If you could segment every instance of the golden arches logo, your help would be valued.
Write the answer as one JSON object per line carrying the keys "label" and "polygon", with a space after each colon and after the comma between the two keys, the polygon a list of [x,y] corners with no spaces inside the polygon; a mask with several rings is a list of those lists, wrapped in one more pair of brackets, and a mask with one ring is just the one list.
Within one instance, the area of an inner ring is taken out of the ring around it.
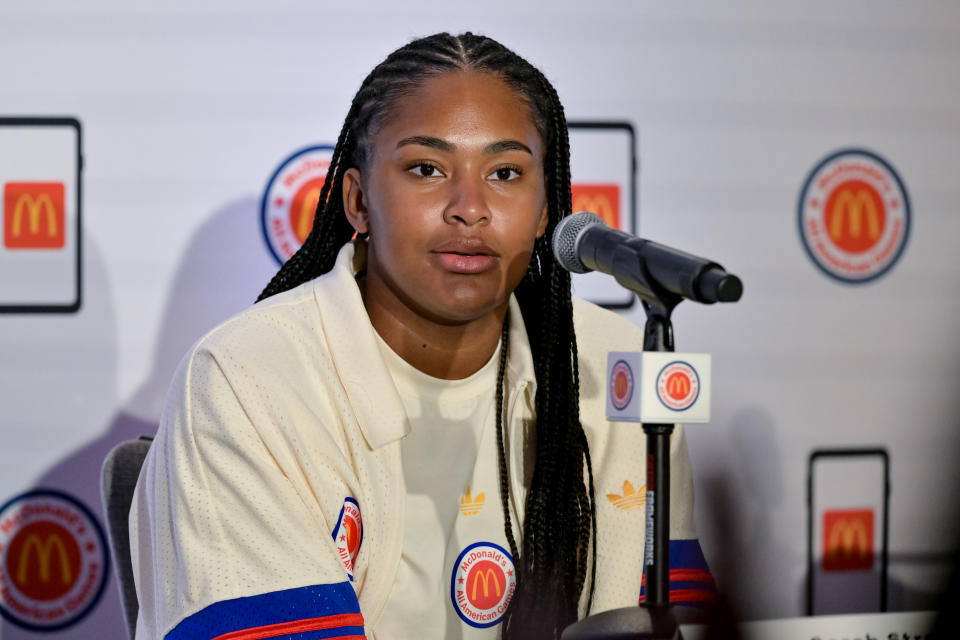
{"label": "golden arches logo", "polygon": [[502,597],[502,591],[499,578],[496,572],[493,568],[487,568],[486,570],[478,569],[474,571],[474,577],[470,599],[475,602],[477,598],[477,590],[478,584],[482,579],[483,583],[483,598],[489,598],[489,582],[492,580],[495,590],[495,594],[498,598]]}
{"label": "golden arches logo", "polygon": [[590,211],[600,216],[609,227],[620,228],[620,187],[616,184],[572,184],[571,188],[572,196],[572,208],[574,212],[583,211]]}
{"label": "golden arches logo", "polygon": [[828,510],[823,513],[823,552],[822,563],[824,571],[866,570],[873,567],[874,541],[873,536],[874,514],[872,509],[864,509]]}
{"label": "golden arches logo", "polygon": [[294,218],[296,221],[296,227],[295,232],[298,238],[305,239],[310,233],[312,226],[316,209],[322,189],[322,187],[311,187],[305,194],[300,204],[300,210]]}
{"label": "golden arches logo", "polygon": [[42,582],[51,582],[51,564],[54,557],[58,560],[61,582],[66,585],[73,583],[73,574],[65,544],[59,535],[51,534],[41,541],[40,536],[31,533],[27,538],[20,554],[17,569],[17,580],[21,585],[28,581],[30,562],[31,557],[37,557],[39,571],[38,576]]}
{"label": "golden arches logo", "polygon": [[614,226],[616,219],[616,214],[613,206],[607,198],[603,196],[591,197],[585,195],[581,195],[573,203],[573,211],[590,211],[600,216],[608,226]]}
{"label": "golden arches logo", "polygon": [[834,522],[828,535],[827,544],[827,554],[867,556],[871,553],[869,538],[865,523],[861,520],[838,519]]}
{"label": "golden arches logo", "polygon": [[65,232],[64,209],[64,183],[19,183],[9,182],[4,185],[4,247],[16,249],[56,249],[64,247]]}
{"label": "golden arches logo", "polygon": [[689,377],[680,372],[672,374],[670,377],[667,384],[667,391],[670,396],[680,399],[685,397],[690,393],[691,385]]}
{"label": "golden arches logo", "polygon": [[40,234],[41,214],[46,213],[46,228],[48,237],[56,237],[58,229],[56,211],[52,200],[48,194],[44,193],[36,197],[26,193],[20,195],[13,208],[11,233],[15,237],[19,237],[23,234],[22,225],[23,214],[26,213],[28,220],[30,234],[35,236]]}
{"label": "golden arches logo", "polygon": [[855,188],[845,187],[841,188],[834,198],[830,217],[829,234],[835,242],[845,237],[844,230],[845,221],[851,238],[861,238],[864,234],[864,226],[866,226],[866,239],[874,241],[880,237],[882,228],[882,214],[876,205],[873,195],[868,188],[862,186]]}

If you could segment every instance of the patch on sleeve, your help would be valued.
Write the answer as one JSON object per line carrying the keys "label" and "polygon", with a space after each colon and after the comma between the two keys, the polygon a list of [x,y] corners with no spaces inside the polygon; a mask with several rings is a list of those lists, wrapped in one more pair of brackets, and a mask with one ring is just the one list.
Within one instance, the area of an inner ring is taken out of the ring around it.
{"label": "patch on sleeve", "polygon": [[361,513],[357,500],[351,497],[346,497],[332,534],[340,558],[351,581],[354,579],[353,572],[357,556],[362,542],[363,532]]}
{"label": "patch on sleeve", "polygon": [[[716,585],[697,539],[688,540],[671,540],[669,546],[670,561],[669,582],[669,599],[671,603],[696,606],[709,604],[717,601],[717,592]],[[647,577],[645,572],[642,579],[639,602],[645,602]]]}
{"label": "patch on sleeve", "polygon": [[355,591],[349,581],[340,583],[308,586],[216,602],[183,620],[165,636],[165,640],[259,640],[265,638],[311,639],[365,640],[364,623]]}

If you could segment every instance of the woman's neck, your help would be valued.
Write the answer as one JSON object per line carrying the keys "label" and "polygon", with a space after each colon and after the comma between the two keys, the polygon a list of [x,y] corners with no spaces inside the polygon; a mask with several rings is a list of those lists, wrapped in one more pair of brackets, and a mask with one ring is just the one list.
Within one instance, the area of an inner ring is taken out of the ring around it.
{"label": "woman's neck", "polygon": [[374,328],[391,349],[412,366],[433,377],[452,380],[465,378],[479,370],[493,356],[500,339],[508,303],[477,319],[455,324],[435,322],[415,312],[394,296],[380,289],[385,285],[374,279],[364,278],[359,282],[366,310]]}

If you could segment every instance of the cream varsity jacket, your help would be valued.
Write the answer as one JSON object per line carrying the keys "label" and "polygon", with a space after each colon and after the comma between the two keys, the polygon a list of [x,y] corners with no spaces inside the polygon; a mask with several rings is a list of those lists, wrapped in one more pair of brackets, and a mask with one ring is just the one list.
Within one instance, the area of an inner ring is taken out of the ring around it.
{"label": "cream varsity jacket", "polygon": [[[373,638],[399,563],[404,531],[404,489],[399,442],[409,430],[401,401],[383,362],[354,277],[363,254],[347,244],[330,273],[252,307],[208,333],[182,362],[173,382],[161,423],[138,483],[130,516],[131,550],[140,609],[136,640],[204,638],[300,637]],[[595,475],[598,546],[594,612],[637,603],[642,591],[645,443],[640,425],[605,421],[605,358],[609,350],[640,350],[642,330],[612,313],[578,300],[574,308],[580,362],[581,420],[588,436]],[[504,547],[502,515],[495,507],[482,519],[456,523],[469,536],[476,529],[479,540],[466,545],[451,576],[450,606],[458,609],[467,637],[496,637],[496,624],[509,593],[508,559],[496,556]],[[512,518],[517,541],[533,463],[524,444],[533,434],[536,383],[526,330],[515,300],[511,300],[510,348],[505,401]],[[671,600],[698,602],[711,598],[714,587],[695,536],[691,475],[681,427],[671,438]],[[480,446],[474,483],[496,470],[496,456]],[[492,562],[480,576],[465,559],[486,550]],[[496,505],[497,487],[492,485],[490,502]]]}

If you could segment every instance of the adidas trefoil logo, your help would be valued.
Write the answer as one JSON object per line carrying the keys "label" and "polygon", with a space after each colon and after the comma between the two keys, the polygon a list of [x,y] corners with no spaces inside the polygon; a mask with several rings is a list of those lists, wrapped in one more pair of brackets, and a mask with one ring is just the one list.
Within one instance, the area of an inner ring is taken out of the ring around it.
{"label": "adidas trefoil logo", "polygon": [[485,502],[485,492],[481,492],[472,499],[469,485],[466,489],[465,495],[460,500],[460,510],[463,515],[470,516],[478,514],[482,508]]}
{"label": "adidas trefoil logo", "polygon": [[629,481],[624,481],[623,486],[623,495],[613,494],[607,494],[607,498],[616,508],[624,510],[630,510],[639,508],[644,506],[646,502],[646,489],[645,485],[641,486],[638,492]]}

